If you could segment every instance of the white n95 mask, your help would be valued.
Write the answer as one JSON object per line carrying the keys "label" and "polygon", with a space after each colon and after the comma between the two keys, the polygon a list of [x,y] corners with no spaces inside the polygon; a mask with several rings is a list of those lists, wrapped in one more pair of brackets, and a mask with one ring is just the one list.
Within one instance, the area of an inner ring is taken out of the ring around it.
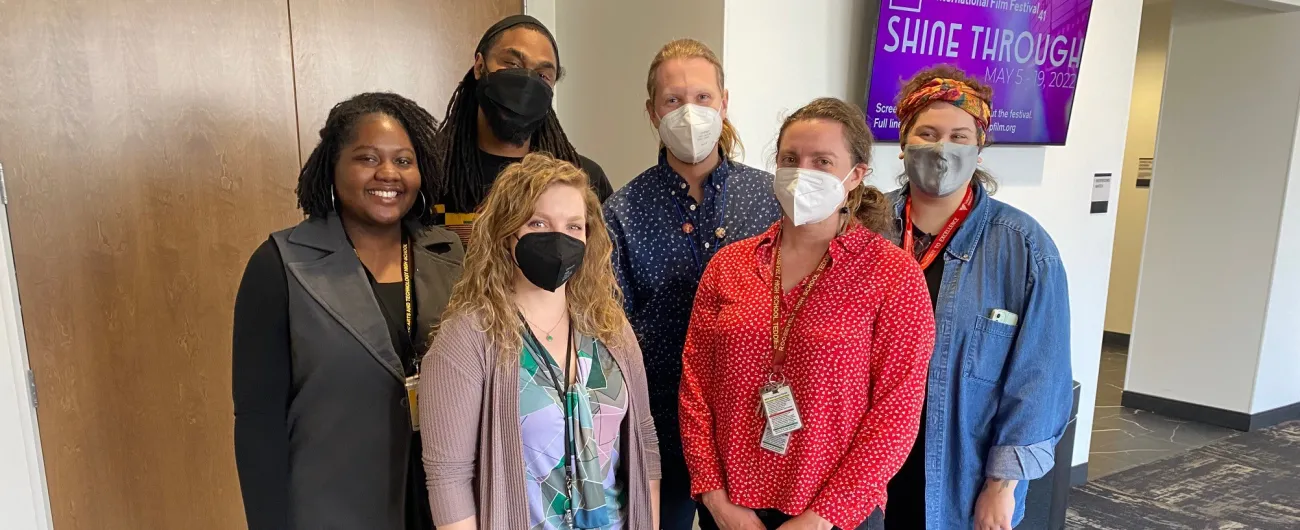
{"label": "white n95 mask", "polygon": [[785,214],[790,217],[796,226],[823,221],[833,215],[847,195],[843,182],[852,174],[852,170],[843,179],[826,172],[803,168],[786,167],[777,169],[774,176],[774,192]]}
{"label": "white n95 mask", "polygon": [[683,161],[693,164],[701,163],[715,150],[722,131],[722,119],[719,111],[710,107],[691,104],[686,104],[662,116],[658,129],[661,140],[674,156]]}

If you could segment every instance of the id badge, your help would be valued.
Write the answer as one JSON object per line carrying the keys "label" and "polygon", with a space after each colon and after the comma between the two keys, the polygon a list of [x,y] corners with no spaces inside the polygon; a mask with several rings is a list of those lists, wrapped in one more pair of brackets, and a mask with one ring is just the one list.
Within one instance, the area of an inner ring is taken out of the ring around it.
{"label": "id badge", "polygon": [[765,388],[760,395],[767,425],[773,434],[778,436],[787,435],[802,428],[803,424],[791,389],[788,384],[776,384]]}
{"label": "id badge", "polygon": [[411,421],[412,429],[416,432],[420,431],[420,420],[418,396],[419,374],[405,378],[405,386],[407,397],[408,409]]}
{"label": "id badge", "polygon": [[771,432],[770,423],[763,428],[763,433],[760,444],[761,448],[779,455],[785,455],[788,449],[790,438],[790,434],[776,435]]}

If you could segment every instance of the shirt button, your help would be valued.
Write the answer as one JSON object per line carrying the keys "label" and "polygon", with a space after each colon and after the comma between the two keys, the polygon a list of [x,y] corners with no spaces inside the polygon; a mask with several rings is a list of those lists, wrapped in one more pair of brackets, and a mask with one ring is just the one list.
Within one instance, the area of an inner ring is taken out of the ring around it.
{"label": "shirt button", "polygon": [[692,203],[689,207],[689,208],[691,211],[695,211],[697,209],[697,205],[693,204]]}
{"label": "shirt button", "polygon": [[708,242],[705,242],[703,245],[705,249],[709,249],[711,246],[712,245]]}
{"label": "shirt button", "polygon": [[679,187],[683,189],[685,189],[689,186],[686,183],[682,182],[683,183],[679,183]]}

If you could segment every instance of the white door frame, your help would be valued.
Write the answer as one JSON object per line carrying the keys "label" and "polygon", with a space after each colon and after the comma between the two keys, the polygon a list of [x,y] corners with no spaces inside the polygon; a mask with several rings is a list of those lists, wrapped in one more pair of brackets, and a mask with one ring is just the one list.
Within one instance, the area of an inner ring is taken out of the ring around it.
{"label": "white door frame", "polygon": [[[16,530],[49,530],[53,528],[35,408],[29,389],[28,360],[17,286],[8,217],[7,198],[0,203],[0,515],[0,526]],[[4,168],[0,164],[0,197],[4,197]]]}

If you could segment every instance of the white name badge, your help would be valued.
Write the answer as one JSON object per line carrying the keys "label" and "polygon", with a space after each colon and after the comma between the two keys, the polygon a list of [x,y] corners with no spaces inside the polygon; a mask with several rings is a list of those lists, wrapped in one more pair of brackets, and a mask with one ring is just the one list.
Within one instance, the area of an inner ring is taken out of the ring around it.
{"label": "white name badge", "polygon": [[762,449],[781,455],[785,455],[788,449],[790,437],[790,434],[780,435],[775,435],[766,425],[763,429],[763,433],[760,444]]}
{"label": "white name badge", "polygon": [[778,436],[787,435],[802,428],[803,426],[792,391],[788,385],[784,384],[770,385],[763,390],[760,395],[766,421],[767,427],[773,434]]}

